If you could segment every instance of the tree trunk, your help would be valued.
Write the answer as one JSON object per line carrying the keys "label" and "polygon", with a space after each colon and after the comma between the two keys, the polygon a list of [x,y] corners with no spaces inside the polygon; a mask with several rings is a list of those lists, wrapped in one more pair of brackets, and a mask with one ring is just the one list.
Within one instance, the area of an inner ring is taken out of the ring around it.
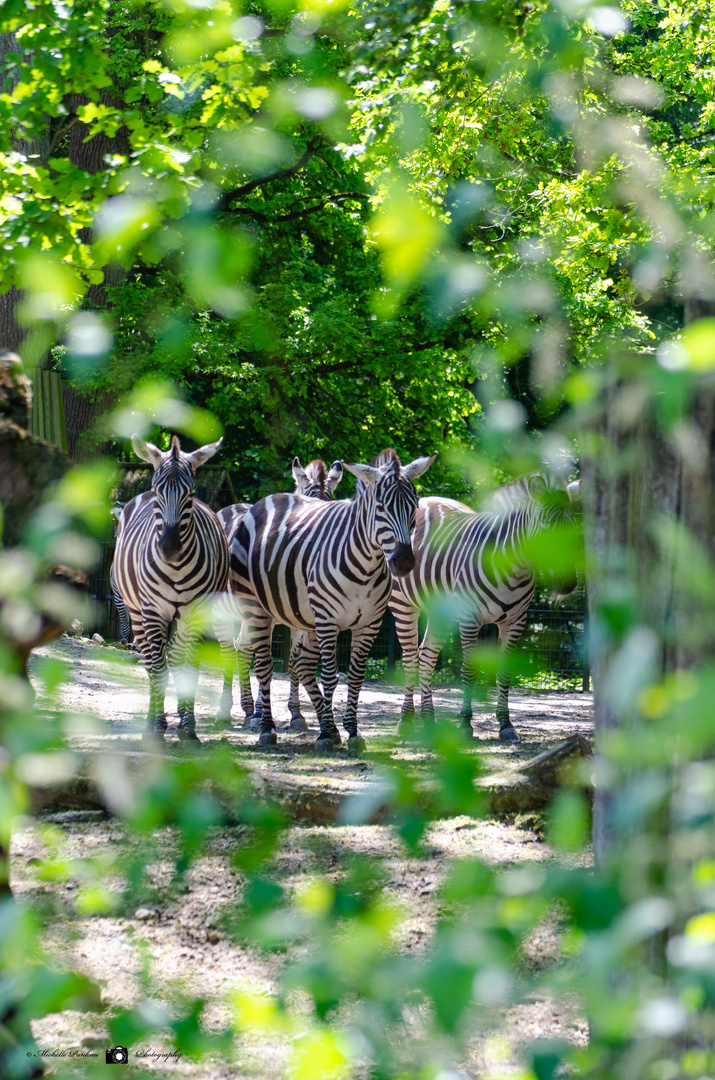
{"label": "tree trunk", "polygon": [[[642,687],[667,673],[696,665],[712,655],[715,645],[713,622],[705,595],[701,603],[687,586],[688,562],[693,560],[693,543],[715,567],[715,380],[711,374],[693,375],[691,401],[678,418],[664,421],[662,407],[678,388],[674,385],[657,395],[646,371],[621,382],[614,380],[604,393],[599,415],[591,433],[596,451],[582,459],[582,488],[586,535],[596,751],[602,762],[604,739],[614,727],[627,731],[642,722],[637,700]],[[606,787],[596,784],[593,833],[596,860],[602,863],[617,846],[618,836],[613,817],[613,796]],[[622,636],[603,612],[616,604],[636,615],[634,622]]]}
{"label": "tree trunk", "polygon": [[[64,387],[64,400],[68,453],[72,460],[84,460],[104,451],[107,445],[106,440],[96,430],[98,420],[112,408],[117,398],[107,391],[101,394],[82,394],[69,385]],[[128,155],[130,151],[127,128],[120,128],[116,136],[111,138],[101,133],[88,140],[89,127],[80,121],[71,128],[69,139],[69,157],[72,164],[91,174],[101,172],[106,166],[105,156],[115,154]],[[112,265],[103,267],[104,283],[89,286],[83,306],[90,309],[107,309],[111,306],[106,287],[120,285],[125,275],[120,265]],[[100,98],[102,104],[121,108],[122,102],[110,91],[104,91]],[[85,95],[74,95],[72,105],[75,112],[90,100]],[[92,244],[92,229],[83,229],[80,235],[83,243]]]}
{"label": "tree trunk", "polygon": [[[21,352],[21,348],[26,332],[17,319],[17,309],[22,295],[20,291],[13,287],[0,294],[0,347],[15,352]],[[24,139],[14,134],[12,144],[15,151],[28,156],[46,156],[49,150],[49,126],[40,132],[36,132],[30,139]],[[0,33],[0,71],[2,71],[7,53],[22,53],[22,47],[17,42],[13,34]],[[5,88],[5,93],[11,93],[20,77],[16,74],[10,77],[10,85]]]}

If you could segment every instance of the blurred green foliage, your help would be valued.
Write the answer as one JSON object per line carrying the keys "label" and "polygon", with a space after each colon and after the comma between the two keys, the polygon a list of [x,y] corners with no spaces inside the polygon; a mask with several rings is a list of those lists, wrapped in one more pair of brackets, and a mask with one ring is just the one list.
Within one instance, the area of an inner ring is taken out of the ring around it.
{"label": "blurred green foliage", "polygon": [[[572,445],[610,465],[613,485],[633,462],[592,433],[599,393],[616,385],[618,414],[636,424],[647,406],[676,446],[693,446],[688,409],[715,366],[715,330],[711,316],[685,326],[684,303],[712,296],[714,11],[694,0],[623,0],[621,7],[543,0],[413,0],[354,5],[326,0],[239,2],[4,0],[0,88],[0,271],[4,290],[18,286],[30,366],[57,340],[55,356],[83,386],[126,394],[113,421],[117,438],[151,426],[206,441],[223,427],[240,494],[251,498],[278,485],[292,456],[367,459],[388,443],[409,457],[441,448],[441,465],[428,473],[435,491],[460,495],[489,478],[565,460]],[[127,777],[108,762],[98,779],[128,838],[114,860],[66,860],[51,829],[37,877],[47,883],[80,877],[75,911],[86,918],[151,895],[147,867],[158,834],[173,837],[172,886],[178,890],[215,835],[227,836],[242,891],[226,921],[232,935],[258,949],[287,955],[273,995],[233,992],[229,1027],[208,1031],[200,996],[166,1009],[156,1003],[148,975],[141,1004],[105,1016],[113,1041],[131,1043],[159,1030],[185,1055],[224,1054],[249,1031],[291,1040],[291,1073],[296,1077],[454,1077],[474,1040],[503,1026],[505,1011],[539,995],[575,1001],[588,1019],[588,1045],[537,1041],[524,1053],[523,1080],[569,1074],[601,1080],[668,1080],[715,1075],[713,666],[667,670],[661,659],[673,643],[643,622],[644,601],[626,557],[621,572],[599,589],[593,642],[616,658],[600,687],[619,721],[602,741],[596,780],[612,801],[618,842],[610,865],[583,866],[589,809],[578,786],[564,790],[545,823],[556,857],[545,864],[496,869],[475,858],[456,860],[441,885],[434,932],[425,951],[407,953],[399,944],[400,917],[377,860],[350,862],[293,894],[274,872],[287,821],[280,809],[257,799],[227,749]],[[102,1009],[97,990],[47,953],[51,907],[17,901],[7,889],[11,824],[27,811],[27,784],[73,774],[77,764],[65,747],[77,720],[40,725],[8,648],[0,654],[0,1058],[4,1077],[26,1077],[35,1062],[28,1022],[61,1009]],[[0,600],[31,605],[39,566],[61,560],[87,565],[106,512],[107,469],[99,465],[71,473],[32,523],[22,566],[2,552]],[[432,822],[445,816],[482,813],[476,757],[438,728],[426,788],[394,761],[385,770],[379,797],[407,854],[424,851]],[[648,525],[658,570],[650,589],[675,573],[695,606],[689,629],[701,645],[712,633],[713,571],[706,548],[667,514]],[[547,917],[562,929],[559,962],[533,970],[524,960],[526,942]],[[549,570],[563,569],[561,544],[537,555]],[[369,821],[375,802],[351,805],[351,822]],[[62,672],[45,664],[44,684],[59,686]],[[110,870],[121,879],[120,895],[105,884]]]}

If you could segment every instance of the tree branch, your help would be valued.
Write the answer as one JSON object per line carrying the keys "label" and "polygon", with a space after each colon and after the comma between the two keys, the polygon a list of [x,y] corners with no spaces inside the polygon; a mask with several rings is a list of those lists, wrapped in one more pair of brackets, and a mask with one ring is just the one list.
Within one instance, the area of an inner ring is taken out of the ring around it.
{"label": "tree branch", "polygon": [[262,223],[271,222],[284,222],[297,219],[324,209],[332,203],[349,199],[353,199],[361,201],[368,201],[371,196],[357,192],[338,192],[327,196],[321,201],[310,206],[294,209],[287,213],[279,215],[269,215],[250,206],[235,207],[228,211],[232,214],[248,216],[254,220]]}
{"label": "tree branch", "polygon": [[52,157],[62,139],[79,121],[79,118],[75,113],[56,131],[53,137],[48,151],[46,160]]}
{"label": "tree branch", "polygon": [[371,198],[367,194],[355,192],[339,192],[327,196],[318,203],[301,210],[295,210],[290,213],[273,217],[273,221],[287,221],[320,211],[333,202],[340,201],[347,199],[353,199],[361,201],[367,201]]}
{"label": "tree branch", "polygon": [[294,164],[262,178],[257,178],[245,184],[230,190],[222,195],[218,208],[218,212],[226,212],[231,210],[230,203],[251,193],[256,189],[266,186],[275,181],[293,176],[304,168],[317,151],[323,140],[322,136],[317,136],[309,141],[303,154]]}

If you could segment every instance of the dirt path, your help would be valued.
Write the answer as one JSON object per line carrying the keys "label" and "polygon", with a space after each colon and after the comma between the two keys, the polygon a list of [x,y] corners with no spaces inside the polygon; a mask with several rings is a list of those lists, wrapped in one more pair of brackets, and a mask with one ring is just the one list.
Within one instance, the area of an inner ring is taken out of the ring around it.
{"label": "dirt path", "polygon": [[[230,1023],[235,991],[272,992],[285,960],[281,955],[261,953],[233,939],[227,918],[243,886],[230,858],[238,839],[231,828],[218,830],[179,890],[171,883],[175,838],[168,829],[156,829],[152,849],[141,853],[120,824],[95,813],[51,814],[16,831],[13,841],[13,889],[48,904],[55,913],[48,939],[50,951],[97,980],[107,1007],[137,1005],[145,998],[148,977],[155,1007],[176,1012],[185,993],[206,998],[205,1024],[216,1031]],[[423,854],[409,858],[390,826],[295,826],[286,830],[272,872],[290,894],[299,892],[312,875],[339,876],[352,854],[381,859],[384,864],[386,890],[402,913],[395,940],[404,951],[427,950],[436,921],[436,893],[453,859],[475,855],[494,865],[537,864],[552,857],[545,843],[531,830],[497,821],[458,816],[432,825]],[[35,656],[32,669],[40,713],[48,723],[61,722],[72,749],[120,755],[139,750],[148,698],[147,675],[131,656],[115,648],[64,638]],[[211,721],[221,692],[218,669],[202,668],[197,701],[197,731],[205,743],[224,737],[235,749],[236,759],[250,768],[301,779],[304,783],[343,785],[356,791],[379,774],[386,761],[402,761],[418,772],[428,751],[399,743],[396,737],[400,695],[396,688],[368,680],[361,696],[361,727],[369,752],[358,762],[342,751],[327,762],[310,752],[316,729],[307,703],[304,711],[314,731],[304,738],[280,732],[276,750],[256,751],[256,734],[237,729],[226,734],[213,731]],[[513,692],[512,718],[523,739],[516,748],[500,745],[491,705],[486,702],[477,710],[473,753],[480,753],[488,770],[525,759],[572,733],[591,733],[591,695]],[[475,1041],[471,1059],[461,1064],[467,1073],[482,1077],[516,1068],[519,1045],[530,1039],[552,1037],[584,1042],[584,1023],[564,1004],[539,1000],[520,1005],[504,1018],[504,1030]],[[246,1076],[277,1078],[284,1075],[292,1041],[269,1031],[243,1037],[229,1057],[215,1055],[203,1061],[146,1059],[139,1066],[135,1057],[125,1074],[222,1080]],[[47,1017],[35,1025],[36,1038],[45,1049],[103,1050],[110,1045],[101,1015],[68,1011]],[[88,872],[80,862],[89,857],[115,899],[105,913],[87,916],[77,898],[86,893]],[[558,949],[555,927],[546,924],[529,946],[533,964],[549,963]],[[55,700],[43,690],[43,664],[60,660],[67,668],[67,679]],[[123,873],[134,858],[147,866],[145,894],[122,892]],[[438,720],[455,719],[461,694],[444,687],[434,694]],[[49,854],[64,863],[68,871],[53,881],[39,880],[37,862]],[[287,676],[275,678],[274,713],[281,729],[288,692]],[[56,1075],[74,1075],[71,1060],[52,1060]],[[154,1035],[140,1044],[160,1053],[163,1041]],[[347,688],[338,686],[336,715],[340,718]],[[291,1007],[298,1020],[307,1007],[298,997]],[[175,724],[175,697],[169,696],[169,720]]]}

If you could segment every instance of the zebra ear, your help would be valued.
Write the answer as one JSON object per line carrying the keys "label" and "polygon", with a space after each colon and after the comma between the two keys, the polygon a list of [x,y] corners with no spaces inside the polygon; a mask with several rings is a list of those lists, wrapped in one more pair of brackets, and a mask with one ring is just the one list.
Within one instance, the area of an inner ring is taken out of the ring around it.
{"label": "zebra ear", "polygon": [[194,472],[218,451],[224,438],[222,436],[218,441],[212,444],[207,444],[199,448],[195,451],[185,455]]}
{"label": "zebra ear", "polygon": [[334,461],[331,466],[327,476],[326,485],[327,491],[332,494],[342,478],[343,474],[343,467],[340,461]]}
{"label": "zebra ear", "polygon": [[427,457],[421,457],[416,459],[403,467],[403,471],[407,475],[408,479],[413,480],[423,474],[433,463],[438,456],[436,452]]}
{"label": "zebra ear", "polygon": [[349,464],[343,460],[342,466],[359,479],[371,485],[376,483],[380,478],[382,474],[381,470],[372,466],[364,464]]}
{"label": "zebra ear", "polygon": [[133,450],[141,459],[149,463],[156,468],[162,460],[163,455],[160,449],[153,444],[146,442],[136,434],[131,439]]}
{"label": "zebra ear", "polygon": [[572,503],[581,501],[580,479],[567,484],[566,489],[569,499]]}
{"label": "zebra ear", "polygon": [[298,457],[296,456],[293,461],[292,466],[292,474],[299,493],[303,491],[308,484],[308,479],[305,471],[301,465]]}

